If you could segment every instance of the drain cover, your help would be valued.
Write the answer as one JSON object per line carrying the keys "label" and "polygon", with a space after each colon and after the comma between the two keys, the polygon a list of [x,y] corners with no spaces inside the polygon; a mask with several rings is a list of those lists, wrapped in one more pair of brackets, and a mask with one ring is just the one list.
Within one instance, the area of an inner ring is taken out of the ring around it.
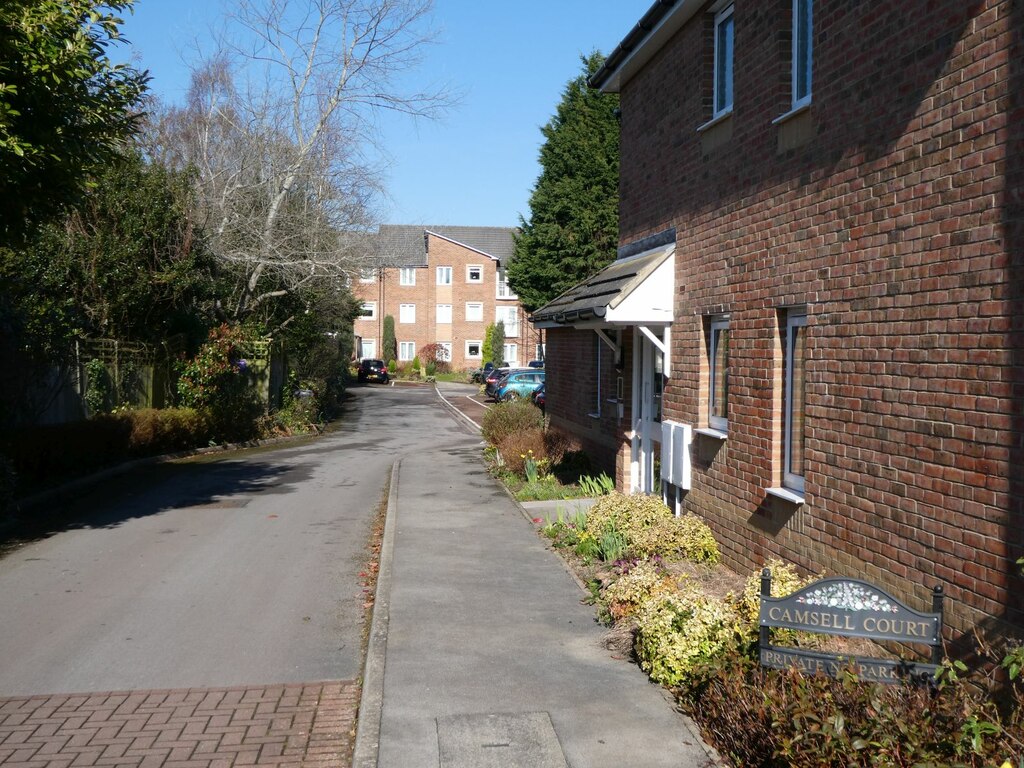
{"label": "drain cover", "polygon": [[548,713],[500,714],[451,716],[437,719],[440,768],[568,768]]}

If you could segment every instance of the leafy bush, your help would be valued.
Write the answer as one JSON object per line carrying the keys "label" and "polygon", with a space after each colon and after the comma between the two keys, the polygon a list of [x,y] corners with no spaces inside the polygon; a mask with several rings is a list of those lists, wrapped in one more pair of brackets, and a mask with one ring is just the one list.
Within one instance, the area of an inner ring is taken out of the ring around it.
{"label": "leafy bush", "polygon": [[1003,717],[978,687],[955,680],[942,684],[938,690],[924,686],[883,685],[855,680],[851,674],[843,673],[838,679],[804,675],[795,670],[778,671],[761,668],[756,660],[733,653],[724,657],[697,687],[681,691],[681,703],[700,724],[706,738],[736,765],[816,767],[879,766],[887,768],[909,768],[913,766],[997,766],[1022,752],[1021,729],[1014,716]]}
{"label": "leafy bush", "polygon": [[533,448],[536,452],[541,451],[547,457],[547,447],[543,437],[544,419],[539,410],[526,400],[515,400],[496,404],[487,410],[482,419],[481,428],[483,438],[490,444],[500,448],[502,441],[509,435],[526,430],[536,430],[540,435],[536,446],[531,443],[525,448]]}
{"label": "leafy bush", "polygon": [[247,337],[241,328],[224,325],[211,330],[208,340],[193,359],[182,365],[177,385],[182,406],[208,412],[218,438],[230,440],[247,439],[256,435],[257,422],[262,410],[240,350]]}
{"label": "leafy bush", "polygon": [[599,498],[591,508],[588,515],[588,531],[597,538],[607,527],[612,527],[625,538],[627,555],[643,559],[656,555],[668,558],[683,558],[700,563],[716,563],[720,557],[717,544],[708,526],[693,514],[678,518],[656,497],[637,494],[628,496],[616,492]]}
{"label": "leafy bush", "polygon": [[497,443],[498,451],[504,463],[505,470],[519,476],[523,476],[526,471],[527,458],[532,460],[536,466],[536,461],[543,461],[547,458],[543,455],[544,449],[543,432],[538,426],[524,428],[520,430],[506,433]]}
{"label": "leafy bush", "polygon": [[660,564],[652,561],[642,561],[628,569],[602,592],[600,602],[615,622],[631,616],[644,604],[653,598],[667,592],[677,590],[676,583]]}
{"label": "leafy bush", "polygon": [[642,604],[636,614],[637,633],[636,652],[641,666],[654,681],[670,687],[695,684],[701,681],[707,673],[707,669],[735,647],[737,616],[727,603],[704,595],[692,587],[681,591],[667,591]]}
{"label": "leafy bush", "polygon": [[[772,559],[763,566],[772,572],[771,591],[771,597],[784,597],[810,584],[813,579],[806,579],[800,576],[795,567],[791,564],[778,559]],[[756,629],[759,619],[761,579],[761,569],[759,569],[746,580],[742,594],[737,599],[737,611],[741,618]]]}

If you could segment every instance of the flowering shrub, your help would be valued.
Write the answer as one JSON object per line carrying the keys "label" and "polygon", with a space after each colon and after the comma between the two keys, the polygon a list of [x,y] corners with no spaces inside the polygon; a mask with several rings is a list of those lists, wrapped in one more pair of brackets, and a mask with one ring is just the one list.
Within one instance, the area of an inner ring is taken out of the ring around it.
{"label": "flowering shrub", "polygon": [[706,667],[718,661],[736,645],[736,614],[729,604],[702,594],[694,588],[681,591],[664,592],[642,604],[636,614],[637,629],[636,652],[641,666],[655,682],[671,687],[695,684],[704,678]]}
{"label": "flowering shrub", "polygon": [[676,590],[676,583],[659,565],[651,561],[642,561],[631,568],[605,589],[601,596],[600,600],[614,621],[618,621],[633,615],[644,603],[666,592]]}

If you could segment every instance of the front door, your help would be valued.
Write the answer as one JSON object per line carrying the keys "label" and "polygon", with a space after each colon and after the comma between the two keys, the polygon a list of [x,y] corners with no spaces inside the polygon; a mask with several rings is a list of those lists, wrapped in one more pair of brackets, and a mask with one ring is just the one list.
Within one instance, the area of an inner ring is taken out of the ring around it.
{"label": "front door", "polygon": [[[661,485],[654,461],[658,455],[661,435],[661,414],[664,377],[663,354],[646,335],[636,329],[634,339],[634,423],[632,447],[632,491],[649,494],[661,494]],[[656,337],[663,342],[665,332],[661,330],[654,330]]]}

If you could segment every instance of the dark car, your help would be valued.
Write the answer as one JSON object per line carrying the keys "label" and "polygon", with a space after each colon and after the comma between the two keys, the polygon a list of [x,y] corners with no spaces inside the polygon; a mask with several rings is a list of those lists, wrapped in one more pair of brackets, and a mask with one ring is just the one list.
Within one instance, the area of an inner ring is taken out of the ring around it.
{"label": "dark car", "polygon": [[487,362],[484,366],[472,372],[471,377],[471,381],[475,383],[485,383],[485,378],[495,367],[492,362]]}
{"label": "dark car", "polygon": [[530,396],[531,400],[543,413],[546,405],[546,384],[542,383],[539,387],[532,392]]}
{"label": "dark car", "polygon": [[526,364],[530,368],[545,368],[544,360],[531,360]]}
{"label": "dark car", "polygon": [[375,359],[363,359],[360,363],[358,371],[358,379],[360,382],[377,381],[388,384],[389,378],[387,367],[383,360]]}

